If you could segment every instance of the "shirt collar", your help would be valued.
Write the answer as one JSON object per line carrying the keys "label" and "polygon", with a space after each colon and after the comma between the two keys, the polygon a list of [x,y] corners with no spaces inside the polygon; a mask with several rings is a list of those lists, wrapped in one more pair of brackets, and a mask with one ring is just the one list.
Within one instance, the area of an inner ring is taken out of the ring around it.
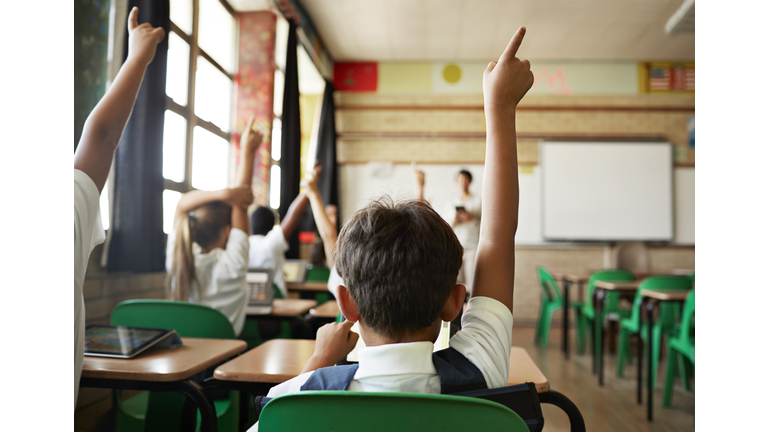
{"label": "shirt collar", "polygon": [[410,374],[437,374],[432,359],[434,344],[427,342],[412,342],[410,343],[389,344],[378,346],[360,348],[358,355],[359,361],[359,369],[355,375],[356,379],[371,376]]}

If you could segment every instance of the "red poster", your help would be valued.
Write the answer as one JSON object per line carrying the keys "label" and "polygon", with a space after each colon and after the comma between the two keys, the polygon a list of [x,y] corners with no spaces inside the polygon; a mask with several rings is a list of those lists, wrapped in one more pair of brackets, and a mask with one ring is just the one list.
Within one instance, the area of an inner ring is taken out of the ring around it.
{"label": "red poster", "polygon": [[375,62],[361,62],[357,63],[335,63],[334,68],[334,86],[340,91],[373,92],[377,90],[378,70],[378,64]]}

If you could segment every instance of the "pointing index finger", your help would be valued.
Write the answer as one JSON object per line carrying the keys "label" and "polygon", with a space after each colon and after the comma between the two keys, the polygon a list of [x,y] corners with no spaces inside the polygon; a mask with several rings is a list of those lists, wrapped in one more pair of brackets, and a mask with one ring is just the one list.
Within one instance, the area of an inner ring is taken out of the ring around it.
{"label": "pointing index finger", "polygon": [[513,36],[509,43],[502,54],[499,60],[499,63],[505,62],[510,60],[515,57],[520,46],[523,40],[526,30],[525,26],[521,26]]}

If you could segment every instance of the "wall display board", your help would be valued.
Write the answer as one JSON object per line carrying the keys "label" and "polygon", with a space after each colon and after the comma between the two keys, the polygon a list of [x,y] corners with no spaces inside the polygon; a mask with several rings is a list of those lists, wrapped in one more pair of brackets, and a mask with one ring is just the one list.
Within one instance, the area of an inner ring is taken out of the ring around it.
{"label": "wall display board", "polygon": [[542,235],[545,240],[589,241],[615,241],[628,240],[651,241],[673,241],[674,213],[672,144],[659,142],[565,142],[543,141],[540,146],[542,205]]}

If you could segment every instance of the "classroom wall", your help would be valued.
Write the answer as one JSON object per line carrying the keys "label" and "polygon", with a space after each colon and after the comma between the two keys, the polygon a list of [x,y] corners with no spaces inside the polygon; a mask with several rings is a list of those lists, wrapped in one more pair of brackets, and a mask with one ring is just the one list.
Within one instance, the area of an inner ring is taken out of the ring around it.
{"label": "classroom wall", "polygon": [[[339,164],[345,165],[378,162],[434,164],[476,164],[485,162],[485,121],[482,107],[483,99],[474,86],[465,93],[434,92],[434,73],[431,81],[423,77],[432,66],[429,62],[408,64],[405,71],[380,62],[377,92],[336,92]],[[584,74],[581,88],[575,78],[567,81],[573,91],[569,94],[533,90],[521,103],[516,116],[519,163],[523,168],[538,165],[538,142],[543,139],[564,137],[575,138],[664,138],[675,145],[675,163],[677,167],[695,165],[695,151],[689,146],[688,119],[695,115],[695,96],[691,93],[663,94],[646,94],[630,91],[630,83],[637,83],[637,74],[632,75],[631,68],[614,64],[602,74],[610,85],[596,89],[597,82],[586,76],[598,74],[597,68]],[[516,324],[531,325],[538,319],[540,296],[536,266],[541,265],[556,271],[585,272],[609,266],[614,258],[615,248],[603,245],[535,245],[516,248],[515,307]],[[651,270],[695,269],[695,246],[659,246],[649,248]],[[408,68],[413,69],[420,80],[406,81]],[[395,74],[402,74],[403,85],[395,91]],[[580,92],[585,85],[593,90]]]}

